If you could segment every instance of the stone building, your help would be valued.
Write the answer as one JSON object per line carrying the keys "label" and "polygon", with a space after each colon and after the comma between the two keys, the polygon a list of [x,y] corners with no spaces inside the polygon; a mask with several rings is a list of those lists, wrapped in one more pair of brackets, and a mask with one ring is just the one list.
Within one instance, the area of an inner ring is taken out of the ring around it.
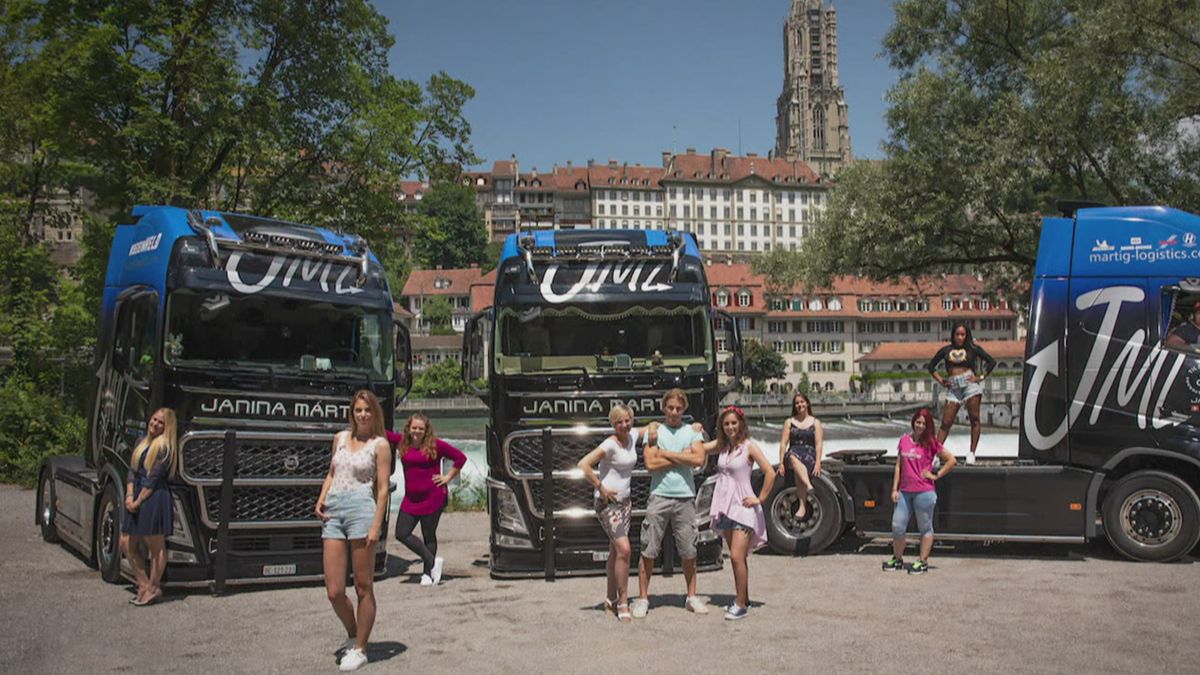
{"label": "stone building", "polygon": [[783,30],[784,46],[784,80],[781,93],[777,100],[775,155],[787,160],[796,160],[809,164],[820,176],[831,176],[852,160],[847,106],[838,71],[838,43],[836,10],[831,6],[825,7],[824,0],[794,0]]}

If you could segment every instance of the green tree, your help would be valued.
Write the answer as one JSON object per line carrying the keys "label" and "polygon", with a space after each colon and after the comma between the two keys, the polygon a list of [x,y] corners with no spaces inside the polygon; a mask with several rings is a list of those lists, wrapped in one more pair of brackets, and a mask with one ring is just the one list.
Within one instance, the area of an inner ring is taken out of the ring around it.
{"label": "green tree", "polygon": [[743,366],[744,372],[751,381],[751,391],[756,392],[765,387],[765,380],[781,378],[786,375],[786,362],[780,354],[756,340],[747,340],[744,346]]}
{"label": "green tree", "polygon": [[802,254],[778,253],[761,268],[774,270],[779,286],[802,280],[820,287],[837,274],[860,273],[878,279],[968,269],[982,271],[1001,292],[1015,292],[1033,270],[1042,214],[1054,214],[1056,201],[1071,198],[1115,204],[1163,204],[1200,211],[1200,6],[1168,0],[1075,2],[1071,0],[958,0],[901,0],[882,48],[901,78],[888,95],[886,160],[854,164],[840,172],[828,208]]}
{"label": "green tree", "polygon": [[416,257],[425,267],[461,268],[485,262],[488,237],[482,215],[475,202],[475,193],[473,188],[452,182],[435,183],[425,194],[420,203],[420,212],[424,219],[421,227],[414,233],[413,250]]}
{"label": "green tree", "polygon": [[415,376],[412,391],[413,396],[417,398],[439,398],[460,396],[466,393],[466,386],[462,379],[462,372],[460,362],[451,358],[444,358],[435,364],[427,368]]}
{"label": "green tree", "polygon": [[[0,267],[0,345],[11,349],[12,363],[0,375],[5,397],[0,408],[0,479],[30,481],[40,455],[82,449],[89,363],[113,227],[111,220],[140,203],[241,211],[326,226],[365,236],[389,272],[389,284],[398,292],[411,265],[408,244],[419,221],[408,216],[396,198],[402,178],[417,176],[446,181],[475,160],[463,107],[475,95],[471,87],[439,72],[422,84],[393,77],[388,71],[387,55],[393,44],[384,19],[367,0],[316,3],[284,0],[71,3],[13,0],[0,4]],[[51,203],[84,189],[104,217],[88,218],[83,232],[84,259],[64,276],[56,271],[38,237],[38,224],[60,215]]]}
{"label": "green tree", "polygon": [[429,326],[430,335],[455,335],[452,323],[452,307],[446,298],[436,295],[425,302],[422,309],[422,317]]}

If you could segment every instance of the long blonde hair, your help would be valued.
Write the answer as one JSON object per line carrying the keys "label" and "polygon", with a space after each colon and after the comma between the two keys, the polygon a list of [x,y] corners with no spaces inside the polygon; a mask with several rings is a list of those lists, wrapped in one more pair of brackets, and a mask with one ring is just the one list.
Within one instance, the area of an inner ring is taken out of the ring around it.
{"label": "long blonde hair", "polygon": [[360,400],[366,402],[371,414],[370,428],[366,430],[371,438],[381,437],[385,436],[385,423],[381,405],[377,397],[372,391],[364,389],[356,392],[351,400],[348,413],[349,423],[349,429],[351,437],[359,437],[358,428],[354,413],[355,404]]}
{"label": "long blonde hair", "polygon": [[155,411],[152,416],[162,413],[164,426],[162,433],[152,438],[148,433],[136,444],[131,456],[130,468],[135,470],[139,465],[148,471],[159,459],[163,452],[167,453],[168,475],[174,475],[177,470],[178,459],[177,444],[177,420],[175,412],[170,408],[164,407]]}
{"label": "long blonde hair", "polygon": [[425,433],[420,448],[424,453],[428,459],[433,459],[437,456],[436,437],[432,424],[428,416],[420,412],[411,415],[404,427],[404,443],[409,447],[415,447],[412,443],[411,429],[412,421],[417,420],[422,421],[425,426]]}

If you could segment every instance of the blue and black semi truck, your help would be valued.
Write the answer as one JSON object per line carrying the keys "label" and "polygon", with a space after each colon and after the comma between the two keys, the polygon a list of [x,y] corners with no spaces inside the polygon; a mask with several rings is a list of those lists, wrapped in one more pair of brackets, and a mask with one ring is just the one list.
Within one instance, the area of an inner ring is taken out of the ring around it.
{"label": "blue and black semi truck", "polygon": [[[393,323],[392,300],[384,271],[362,238],[329,230],[252,216],[160,206],[138,206],[129,223],[117,226],[108,263],[99,326],[87,447],[79,455],[48,458],[41,468],[35,518],[46,541],[62,541],[96,565],[105,581],[116,582],[130,573],[117,546],[130,453],[155,408],[171,407],[178,415],[179,471],[171,483],[175,532],[167,539],[166,585],[197,586],[317,579],[322,572],[320,526],[313,509],[329,462],[331,437],[346,425],[349,399],[357,389],[371,389],[379,397],[390,429],[399,383],[406,394],[411,371],[407,328]],[[377,572],[387,563],[382,539],[376,557]]]}
{"label": "blue and black semi truck", "polygon": [[[1189,554],[1200,540],[1200,347],[1194,338],[1200,331],[1187,325],[1200,303],[1200,217],[1170,208],[1154,207],[1070,208],[1060,217],[1044,218],[1031,294],[1017,459],[982,459],[972,466],[959,465],[946,481],[939,481],[935,528],[940,539],[1078,543],[1105,536],[1117,552],[1137,561],[1170,561]],[[890,537],[892,462],[879,450],[833,452],[809,499],[813,516],[799,524],[786,517],[795,491],[779,482],[767,505],[769,537],[774,548],[786,552],[821,551],[850,528],[868,537]]]}
{"label": "blue and black semi truck", "polygon": [[[464,378],[490,407],[486,433],[491,574],[497,578],[603,572],[610,544],[592,511],[592,488],[575,464],[612,432],[607,413],[617,402],[632,407],[640,426],[661,417],[660,399],[668,389],[683,388],[690,402],[684,420],[702,422],[711,435],[721,399],[729,389],[718,382],[723,368],[736,380],[741,371],[739,328],[727,313],[714,310],[699,249],[690,233],[630,230],[560,230],[509,236],[503,245],[491,306],[471,317],[464,336]],[[713,486],[711,465],[695,470],[699,527],[698,565],[702,570],[720,567],[721,541],[708,527],[708,504]],[[634,523],[631,534],[635,550],[639,547],[640,522],[649,494],[650,477],[639,461],[632,479]]]}

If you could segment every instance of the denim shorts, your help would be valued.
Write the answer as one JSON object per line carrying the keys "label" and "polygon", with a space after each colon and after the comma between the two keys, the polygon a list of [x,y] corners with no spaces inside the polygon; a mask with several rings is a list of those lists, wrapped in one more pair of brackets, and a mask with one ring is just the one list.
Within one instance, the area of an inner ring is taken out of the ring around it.
{"label": "denim shorts", "polygon": [[325,501],[325,511],[329,518],[322,526],[322,539],[351,540],[366,539],[374,520],[377,509],[373,491],[369,485],[364,487],[328,494]]}
{"label": "denim shorts", "polygon": [[895,504],[892,522],[892,532],[894,537],[901,537],[905,536],[911,516],[915,510],[918,529],[921,536],[933,535],[933,514],[937,499],[937,493],[933,491],[916,492],[900,491],[899,499]]}
{"label": "denim shorts", "polygon": [[965,373],[947,378],[946,379],[947,386],[945,393],[945,400],[949,402],[961,404],[973,397],[983,395],[983,386],[977,381],[971,381],[972,374],[970,370]]}
{"label": "denim shorts", "polygon": [[732,519],[726,514],[721,514],[716,523],[712,526],[715,531],[738,530],[752,534],[755,530],[750,526],[746,525]]}

